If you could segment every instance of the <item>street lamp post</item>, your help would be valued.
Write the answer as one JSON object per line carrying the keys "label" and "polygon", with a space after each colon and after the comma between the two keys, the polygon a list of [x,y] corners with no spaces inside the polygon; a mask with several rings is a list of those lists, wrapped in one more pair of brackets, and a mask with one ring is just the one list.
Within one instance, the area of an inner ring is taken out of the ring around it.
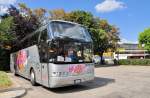
{"label": "street lamp post", "polygon": [[[142,48],[146,47],[145,46],[145,44],[142,44]],[[144,60],[145,58],[145,48],[144,50]]]}

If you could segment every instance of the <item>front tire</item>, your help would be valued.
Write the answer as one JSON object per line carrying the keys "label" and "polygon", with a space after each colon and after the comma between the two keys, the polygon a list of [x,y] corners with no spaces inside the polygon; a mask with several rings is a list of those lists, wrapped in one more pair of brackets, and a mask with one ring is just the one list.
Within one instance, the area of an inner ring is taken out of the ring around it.
{"label": "front tire", "polygon": [[33,86],[37,85],[36,84],[36,80],[35,82],[36,79],[35,78],[35,73],[33,69],[32,69],[30,73],[30,81]]}

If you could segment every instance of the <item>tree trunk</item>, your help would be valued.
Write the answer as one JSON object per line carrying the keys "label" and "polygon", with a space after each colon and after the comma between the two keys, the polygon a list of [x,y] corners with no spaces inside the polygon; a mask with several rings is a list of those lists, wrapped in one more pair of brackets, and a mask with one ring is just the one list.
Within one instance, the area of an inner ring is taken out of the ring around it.
{"label": "tree trunk", "polygon": [[103,53],[105,52],[100,52],[100,55],[99,53],[101,60],[101,64],[104,64]]}

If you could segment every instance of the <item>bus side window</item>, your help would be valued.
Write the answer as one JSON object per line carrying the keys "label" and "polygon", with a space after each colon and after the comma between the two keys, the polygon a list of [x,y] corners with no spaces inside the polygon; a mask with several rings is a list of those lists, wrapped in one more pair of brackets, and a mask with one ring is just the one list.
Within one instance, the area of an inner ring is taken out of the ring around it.
{"label": "bus side window", "polygon": [[30,42],[29,39],[26,39],[21,45],[22,49],[28,48],[30,45],[29,46]]}
{"label": "bus side window", "polygon": [[35,33],[30,39],[30,45],[32,46],[33,45],[37,45],[38,43],[39,36],[39,32]]}
{"label": "bus side window", "polygon": [[47,42],[47,36],[48,38],[47,31],[46,29],[42,31],[40,35],[39,46],[40,62],[41,61],[43,63],[47,62],[48,58],[47,49],[47,45],[48,47],[46,40]]}
{"label": "bus side window", "polygon": [[48,48],[49,46],[48,51],[48,61],[51,63],[55,62],[57,57],[58,43],[56,43],[52,41],[53,42],[49,42]]}

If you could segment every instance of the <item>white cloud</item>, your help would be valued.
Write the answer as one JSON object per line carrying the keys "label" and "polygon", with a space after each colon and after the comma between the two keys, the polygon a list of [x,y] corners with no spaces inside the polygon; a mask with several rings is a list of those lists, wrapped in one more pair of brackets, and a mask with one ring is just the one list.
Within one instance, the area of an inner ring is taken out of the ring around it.
{"label": "white cloud", "polygon": [[8,9],[8,7],[6,6],[1,5],[0,8],[0,14],[6,13]]}
{"label": "white cloud", "polygon": [[16,0],[0,0],[0,15],[6,13],[7,13],[8,7],[8,5],[11,5],[9,4],[14,5],[16,2]]}
{"label": "white cloud", "polygon": [[117,0],[104,0],[103,2],[96,5],[95,8],[97,12],[101,12],[101,13],[114,11],[115,10],[126,8],[126,7],[125,3]]}
{"label": "white cloud", "polygon": [[0,0],[0,4],[3,5],[7,5],[16,3],[16,0]]}

